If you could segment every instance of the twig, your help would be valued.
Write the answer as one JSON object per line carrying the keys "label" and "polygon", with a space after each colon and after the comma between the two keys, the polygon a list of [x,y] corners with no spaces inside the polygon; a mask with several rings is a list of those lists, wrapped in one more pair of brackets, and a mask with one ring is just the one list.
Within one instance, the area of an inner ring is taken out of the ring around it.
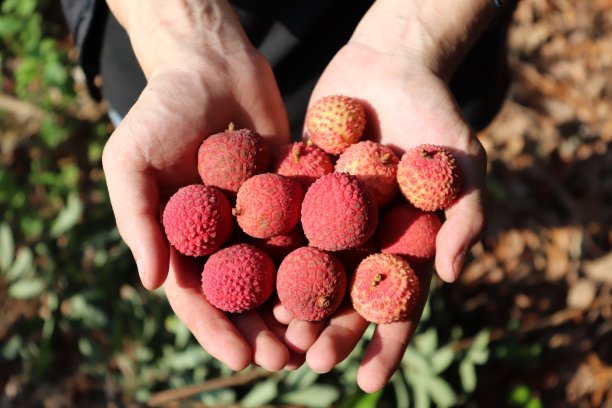
{"label": "twig", "polygon": [[162,391],[152,395],[148,401],[148,406],[161,406],[177,400],[185,399],[203,392],[206,392],[223,388],[246,384],[258,378],[270,376],[273,373],[262,369],[256,368],[245,374],[237,374],[227,377],[221,377],[209,380],[203,383]]}
{"label": "twig", "polygon": [[37,119],[39,120],[43,117],[44,113],[43,109],[31,103],[25,102],[9,95],[0,92],[0,110],[13,114],[19,121],[25,121],[33,119]]}

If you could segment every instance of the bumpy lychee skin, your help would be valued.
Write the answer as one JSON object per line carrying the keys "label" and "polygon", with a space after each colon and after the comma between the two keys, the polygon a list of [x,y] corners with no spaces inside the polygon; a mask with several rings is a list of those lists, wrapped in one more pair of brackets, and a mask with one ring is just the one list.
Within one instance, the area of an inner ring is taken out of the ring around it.
{"label": "bumpy lychee skin", "polygon": [[355,177],[346,173],[331,173],[320,178],[313,183],[307,191],[302,204],[301,219],[303,229],[310,246],[329,251],[337,251],[359,246],[365,242],[374,234],[378,221],[378,209],[367,190]]}
{"label": "bumpy lychee skin", "polygon": [[263,251],[251,245],[245,244],[237,244],[222,249],[209,256],[204,266],[202,274],[202,288],[207,301],[220,310],[232,313],[240,313],[256,308],[268,299],[273,291],[275,279],[275,269],[272,259]]}
{"label": "bumpy lychee skin", "polygon": [[345,172],[356,176],[366,187],[380,208],[390,202],[398,193],[397,176],[397,167],[400,160],[390,147],[373,141],[362,141],[349,146],[339,157],[335,166],[335,172]]}
{"label": "bumpy lychee skin", "polygon": [[419,279],[406,260],[396,255],[386,254],[375,254],[368,257],[361,262],[352,276],[350,294],[353,307],[363,318],[372,323],[385,324],[406,320],[417,303],[420,294]]}
{"label": "bumpy lychee skin", "polygon": [[429,144],[425,144],[406,151],[398,164],[397,179],[399,186],[406,199],[416,207],[426,211],[434,211],[448,208],[453,204],[460,192],[460,180],[458,167],[455,159],[449,150],[443,147]]}
{"label": "bumpy lychee skin", "polygon": [[296,180],[306,189],[318,178],[333,171],[333,165],[329,155],[315,145],[309,145],[303,142],[294,142],[281,148],[275,158],[272,168],[274,172]]}
{"label": "bumpy lychee skin", "polygon": [[306,128],[311,139],[314,143],[326,152],[332,154],[340,154],[351,144],[355,143],[362,137],[366,122],[366,117],[363,105],[355,99],[341,95],[332,95],[321,98],[317,101],[308,109],[305,121]]}
{"label": "bumpy lychee skin", "polygon": [[232,123],[227,130],[210,136],[201,143],[198,153],[198,171],[204,184],[215,186],[232,196],[236,193],[243,182],[254,175],[266,172],[269,166],[270,156],[268,147],[264,139],[257,132],[247,129],[235,130]]}
{"label": "bumpy lychee skin", "polygon": [[345,270],[340,261],[334,255],[312,247],[301,247],[288,254],[279,265],[276,282],[277,294],[282,305],[298,319],[310,321],[319,321],[324,319],[334,312],[341,302],[346,291],[347,281]]}
{"label": "bumpy lychee skin", "polygon": [[435,256],[436,246],[436,236],[442,224],[436,213],[422,211],[407,203],[401,203],[387,210],[379,221],[377,234],[381,252],[386,253],[401,255],[407,259],[411,265],[415,266],[423,263]]}
{"label": "bumpy lychee skin", "polygon": [[289,232],[264,239],[252,239],[251,243],[261,249],[269,255],[270,255],[275,262],[280,263],[286,255],[296,249],[305,245],[306,241],[301,228],[299,224]]}
{"label": "bumpy lychee skin", "polygon": [[287,233],[297,225],[300,219],[300,212],[304,191],[300,184],[296,181],[274,173],[264,173],[252,177],[244,182],[238,191],[234,211],[238,224],[245,233],[256,238],[268,238],[281,234]]}
{"label": "bumpy lychee skin", "polygon": [[180,188],[169,200],[162,213],[162,223],[168,240],[172,246],[185,255],[197,257],[207,255],[218,249],[230,236],[232,229],[232,222],[231,205],[223,193],[217,188],[200,184],[194,184]]}

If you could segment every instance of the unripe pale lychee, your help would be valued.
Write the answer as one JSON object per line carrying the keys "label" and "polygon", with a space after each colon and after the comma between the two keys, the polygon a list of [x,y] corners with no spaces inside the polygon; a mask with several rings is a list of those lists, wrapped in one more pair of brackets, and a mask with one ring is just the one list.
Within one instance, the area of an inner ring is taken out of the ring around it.
{"label": "unripe pale lychee", "polygon": [[450,151],[443,147],[434,145],[424,144],[406,151],[398,164],[397,179],[399,186],[406,199],[416,207],[426,211],[434,211],[450,207],[458,196],[460,188],[460,178],[457,163]]}
{"label": "unripe pale lychee", "polygon": [[201,143],[198,153],[198,171],[204,184],[215,186],[219,188],[233,196],[238,190],[242,183],[254,175],[266,172],[269,165],[270,155],[268,147],[265,141],[257,132],[247,129],[235,130],[232,123],[227,130],[210,136]]}
{"label": "unripe pale lychee", "polygon": [[363,106],[358,100],[342,95],[332,95],[321,98],[317,101],[308,109],[305,121],[306,129],[313,143],[314,143],[326,152],[332,154],[340,154],[351,144],[356,143],[361,137],[365,128],[366,121],[365,110]]}
{"label": "unripe pale lychee", "polygon": [[334,255],[312,247],[301,247],[288,254],[281,263],[278,269],[276,284],[277,293],[281,304],[297,318],[310,321],[318,321],[324,319],[336,310],[342,300],[346,290],[347,282],[346,274],[343,265]]}
{"label": "unripe pale lychee", "polygon": [[202,287],[204,295],[209,303],[221,310],[233,313],[239,313],[253,309],[257,307],[267,300],[273,291],[275,278],[274,274],[275,268],[272,259],[263,251],[251,245],[245,244],[237,244],[222,249],[210,255],[204,266],[202,276]]}
{"label": "unripe pale lychee", "polygon": [[365,186],[370,192],[379,207],[383,206],[390,202],[398,192],[397,178],[397,167],[399,160],[398,158],[390,147],[373,141],[362,141],[347,147],[345,151],[339,156],[335,166],[335,172],[345,172],[356,176]]}
{"label": "unripe pale lychee", "polygon": [[294,142],[281,148],[275,158],[272,171],[296,180],[306,189],[318,178],[333,171],[333,166],[329,155],[315,145],[309,145],[303,142]]}
{"label": "unripe pale lychee", "polygon": [[379,324],[384,324],[406,320],[417,303],[420,294],[419,279],[407,261],[399,256],[388,254],[374,254],[363,260],[356,269],[351,280],[350,296],[354,309],[367,321]]}
{"label": "unripe pale lychee", "polygon": [[231,205],[223,193],[217,188],[200,184],[193,184],[179,189],[169,200],[164,208],[162,215],[162,222],[164,230],[170,244],[180,252],[186,255],[197,257],[207,255],[217,250],[230,236],[232,229]]}
{"label": "unripe pale lychee", "polygon": [[400,255],[406,258],[412,266],[419,265],[435,256],[436,248],[436,236],[442,224],[439,218],[435,212],[426,212],[418,209],[407,203],[402,203],[388,209],[380,219],[377,234],[381,252]]}
{"label": "unripe pale lychee", "polygon": [[273,173],[265,173],[251,177],[243,183],[237,193],[234,214],[241,229],[250,236],[258,238],[268,238],[281,234],[287,233],[297,225],[300,219],[300,210],[304,192],[301,186],[298,182],[281,175]]}
{"label": "unripe pale lychee", "polygon": [[356,247],[364,243],[374,234],[378,221],[378,210],[366,188],[353,176],[346,173],[331,173],[316,180],[306,192],[302,205],[301,220],[304,233],[310,245],[324,250],[335,251]]}

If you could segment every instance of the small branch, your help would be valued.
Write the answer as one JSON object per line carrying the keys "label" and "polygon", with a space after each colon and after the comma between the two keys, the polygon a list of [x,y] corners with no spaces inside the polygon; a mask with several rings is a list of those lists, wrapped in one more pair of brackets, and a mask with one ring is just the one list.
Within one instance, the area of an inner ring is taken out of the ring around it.
{"label": "small branch", "polygon": [[173,401],[184,399],[201,393],[233,386],[243,385],[262,377],[269,377],[272,373],[265,370],[256,368],[245,374],[237,374],[227,377],[221,377],[209,380],[202,383],[169,390],[162,391],[152,395],[147,402],[149,406],[162,406]]}

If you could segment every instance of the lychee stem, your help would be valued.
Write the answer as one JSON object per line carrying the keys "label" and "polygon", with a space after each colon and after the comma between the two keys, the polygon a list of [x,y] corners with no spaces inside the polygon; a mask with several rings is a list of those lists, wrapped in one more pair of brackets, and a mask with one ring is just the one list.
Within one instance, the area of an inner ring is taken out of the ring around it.
{"label": "lychee stem", "polygon": [[310,147],[314,145],[314,143],[311,138],[309,138],[306,143],[306,145]]}
{"label": "lychee stem", "polygon": [[239,216],[240,214],[240,210],[236,207],[237,208],[232,208],[232,215],[235,216]]}
{"label": "lychee stem", "polygon": [[318,299],[318,304],[319,308],[328,308],[330,305],[330,299],[327,297],[323,296]]}
{"label": "lychee stem", "polygon": [[382,274],[378,274],[374,275],[374,276],[370,286],[372,288],[376,287],[381,282],[383,278]]}
{"label": "lychee stem", "polygon": [[231,132],[235,131],[235,124],[232,122],[231,121],[228,125],[228,129],[227,127],[226,132]]}
{"label": "lychee stem", "polygon": [[301,150],[299,146],[294,146],[292,150],[292,159],[294,163],[299,163],[300,158],[301,154]]}
{"label": "lychee stem", "polygon": [[389,163],[390,159],[390,154],[388,153],[386,153],[382,155],[380,159],[381,164],[385,165],[385,164]]}
{"label": "lychee stem", "polygon": [[435,153],[434,151],[430,151],[423,148],[421,151],[421,155],[423,158],[432,159]]}

